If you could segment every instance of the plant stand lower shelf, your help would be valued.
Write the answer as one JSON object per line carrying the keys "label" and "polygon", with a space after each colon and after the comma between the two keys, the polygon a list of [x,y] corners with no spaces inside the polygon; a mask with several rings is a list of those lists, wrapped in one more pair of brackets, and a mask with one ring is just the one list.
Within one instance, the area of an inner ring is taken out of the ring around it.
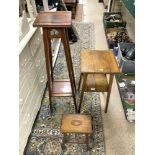
{"label": "plant stand lower shelf", "polygon": [[72,96],[72,91],[70,81],[69,79],[63,80],[65,79],[61,80],[55,80],[53,81],[52,90],[52,96]]}

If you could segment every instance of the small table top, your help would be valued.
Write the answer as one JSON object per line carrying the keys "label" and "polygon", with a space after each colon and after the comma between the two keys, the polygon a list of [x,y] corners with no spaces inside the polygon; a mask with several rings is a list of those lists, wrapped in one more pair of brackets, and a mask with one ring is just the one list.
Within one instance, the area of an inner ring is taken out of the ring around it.
{"label": "small table top", "polygon": [[85,133],[87,134],[92,133],[92,119],[90,115],[74,114],[64,114],[62,117],[61,132],[64,133]]}
{"label": "small table top", "polygon": [[114,55],[112,50],[82,50],[81,53],[81,73],[85,73],[94,74],[98,73],[99,74],[115,74],[120,73],[120,70],[116,61],[116,59]]}
{"label": "small table top", "polygon": [[64,0],[64,3],[76,3],[76,0]]}
{"label": "small table top", "polygon": [[71,11],[56,11],[52,12],[48,11],[46,12],[42,11],[44,12],[40,12],[36,18],[33,24],[34,27],[52,27],[50,28],[55,27],[71,27]]}

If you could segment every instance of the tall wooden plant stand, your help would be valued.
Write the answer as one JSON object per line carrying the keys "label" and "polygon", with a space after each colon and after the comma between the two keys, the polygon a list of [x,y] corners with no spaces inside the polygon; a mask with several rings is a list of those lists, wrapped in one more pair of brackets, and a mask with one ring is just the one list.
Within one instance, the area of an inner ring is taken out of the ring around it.
{"label": "tall wooden plant stand", "polygon": [[[49,93],[50,109],[52,113],[52,96],[63,96],[61,97],[73,96],[74,103],[76,112],[77,112],[76,97],[76,86],[75,81],[73,68],[70,50],[67,29],[69,27],[71,27],[71,12],[69,11],[58,11],[54,12],[40,12],[36,18],[33,24],[34,27],[42,27],[43,31],[44,50],[45,54],[46,64],[47,77],[48,81],[48,91]],[[51,40],[54,38],[61,38],[62,43],[63,43],[67,66],[69,75],[69,79],[55,80],[54,80],[53,76],[52,57],[52,53]]]}

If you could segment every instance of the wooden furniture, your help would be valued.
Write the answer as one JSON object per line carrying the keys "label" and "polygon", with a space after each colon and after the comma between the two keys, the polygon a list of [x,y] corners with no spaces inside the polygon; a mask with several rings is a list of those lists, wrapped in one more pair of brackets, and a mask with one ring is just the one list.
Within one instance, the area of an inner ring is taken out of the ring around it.
{"label": "wooden furniture", "polygon": [[[82,50],[81,53],[81,73],[78,90],[79,90],[82,81],[82,87],[80,100],[79,113],[80,111],[84,92],[107,92],[107,95],[105,112],[107,112],[109,101],[111,90],[114,74],[116,74],[120,73],[119,68],[112,50]],[[106,76],[108,74],[110,75],[109,82]]]}
{"label": "wooden furniture", "polygon": [[[42,27],[43,29],[44,50],[45,54],[46,62],[46,67],[48,82],[48,91],[49,93],[50,109],[52,113],[52,105],[51,107],[52,100],[52,96],[73,96],[74,103],[75,107],[76,112],[77,111],[76,98],[76,88],[74,74],[71,56],[69,44],[67,29],[67,27],[71,27],[71,12],[69,11],[58,11],[54,12],[40,12],[35,20],[33,24],[33,26],[38,27]],[[50,44],[51,39],[53,39],[54,38],[61,38],[64,48],[65,55],[69,74],[69,79],[57,80],[56,81],[53,77],[52,58],[52,48]]]}
{"label": "wooden furniture", "polygon": [[77,0],[64,0],[64,2],[66,6],[69,11],[72,11],[72,18],[75,19],[76,11],[77,4]]}
{"label": "wooden furniture", "polygon": [[[90,135],[93,131],[92,126],[92,119],[90,115],[70,114],[64,114],[62,117],[61,127],[60,132],[64,134],[63,142],[63,146],[62,146],[64,149],[65,143],[77,143],[81,144],[85,143],[87,145],[87,149],[89,149],[89,139],[88,139]],[[67,141],[66,136],[67,138],[67,134],[85,134],[86,138],[86,141]]]}

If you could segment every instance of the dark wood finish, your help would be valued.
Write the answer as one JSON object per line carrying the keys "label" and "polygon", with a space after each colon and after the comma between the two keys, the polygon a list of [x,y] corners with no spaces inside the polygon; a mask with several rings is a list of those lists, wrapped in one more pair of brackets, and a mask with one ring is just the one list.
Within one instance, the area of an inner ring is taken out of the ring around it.
{"label": "dark wood finish", "polygon": [[52,85],[52,93],[53,95],[51,96],[72,96],[72,91],[70,82],[67,78],[67,80],[62,79],[64,80],[54,80],[51,85]]}
{"label": "dark wood finish", "polygon": [[67,2],[67,4],[70,3],[76,3],[76,0],[64,0],[65,5]]}
{"label": "dark wood finish", "polygon": [[108,106],[110,97],[111,90],[114,76],[112,73],[110,76],[109,84],[108,89],[107,93],[108,91],[107,96],[106,105],[105,109],[105,113],[107,113]]}
{"label": "dark wood finish", "polygon": [[33,24],[34,27],[44,27],[48,28],[47,27],[53,28],[60,27],[58,28],[62,27],[64,28],[68,27],[71,27],[71,11],[58,11],[52,12],[48,11],[46,12],[39,12],[39,13],[35,20]]}
{"label": "dark wood finish", "polygon": [[[56,12],[40,12],[37,17],[33,24],[33,26],[40,27],[44,28],[43,29],[44,50],[45,54],[46,62],[46,67],[48,82],[49,97],[51,113],[52,111],[52,106],[51,108],[52,100],[52,96],[73,96],[74,103],[76,112],[77,112],[76,97],[76,88],[74,74],[70,49],[68,36],[67,29],[66,27],[70,27],[71,25],[71,12],[69,11],[60,11]],[[54,80],[53,77],[52,55],[51,39],[53,39],[54,38],[61,38],[64,47],[64,51],[66,59],[67,66],[69,74],[69,79],[67,80]]]}
{"label": "dark wood finish", "polygon": [[103,3],[103,0],[98,0],[99,3]]}
{"label": "dark wood finish", "polygon": [[[90,115],[70,114],[64,114],[62,117],[60,132],[64,134],[62,146],[63,150],[65,147],[65,143],[73,143],[84,144],[84,142],[87,146],[87,149],[89,149],[89,135],[91,135],[93,131],[92,126],[92,117]],[[75,138],[77,135],[78,134],[85,134],[85,138],[86,137],[84,141],[67,141],[67,140],[66,136],[71,134],[75,134]]]}
{"label": "dark wood finish", "polygon": [[[86,88],[86,83],[88,74],[86,73],[82,75],[81,78],[83,77],[83,80],[82,87],[80,100],[78,112],[80,113],[82,101],[83,99],[84,91]],[[81,85],[81,84],[80,83],[80,85]]]}
{"label": "dark wood finish", "polygon": [[76,94],[76,87],[74,73],[72,62],[71,54],[70,49],[69,41],[67,40],[69,40],[68,36],[67,29],[64,29],[62,37],[62,41],[64,46],[65,56],[66,54],[67,65],[69,73],[69,75],[71,83],[72,90],[74,90],[74,94]]}
{"label": "dark wood finish", "polygon": [[48,30],[47,29],[43,29],[43,35],[44,49],[46,64],[46,70],[47,74],[48,86],[49,99],[50,105],[49,103],[50,109],[51,110],[52,110],[51,105],[52,100],[51,97],[52,92],[51,91],[51,87],[50,82],[52,81],[52,77],[50,72],[51,68],[51,63],[52,59],[50,59],[51,55],[50,57],[50,47],[48,37]]}
{"label": "dark wood finish", "polygon": [[67,8],[70,7],[72,12],[72,18],[75,19],[76,12],[77,2],[76,0],[64,0],[64,2]]}
{"label": "dark wood finish", "polygon": [[74,74],[72,62],[70,50],[69,41],[67,30],[68,29],[64,29],[63,33],[62,34],[62,41],[64,46],[64,50],[66,58],[67,66],[69,74],[69,76],[71,84],[72,91],[73,97],[74,102],[76,111],[77,112],[76,97],[76,87]]}
{"label": "dark wood finish", "polygon": [[[116,74],[120,73],[120,71],[114,55],[112,51],[113,50],[82,50],[81,53],[81,72],[78,90],[82,84],[82,87],[80,101],[78,112],[79,111],[80,113],[84,92],[106,92],[108,93],[107,96],[105,112],[107,112],[110,96],[111,90],[114,74]],[[108,84],[108,80],[106,76],[108,74],[110,74],[110,79]]]}
{"label": "dark wood finish", "polygon": [[78,87],[78,92],[79,92],[81,84],[81,82],[83,74],[81,72],[80,77]]}

